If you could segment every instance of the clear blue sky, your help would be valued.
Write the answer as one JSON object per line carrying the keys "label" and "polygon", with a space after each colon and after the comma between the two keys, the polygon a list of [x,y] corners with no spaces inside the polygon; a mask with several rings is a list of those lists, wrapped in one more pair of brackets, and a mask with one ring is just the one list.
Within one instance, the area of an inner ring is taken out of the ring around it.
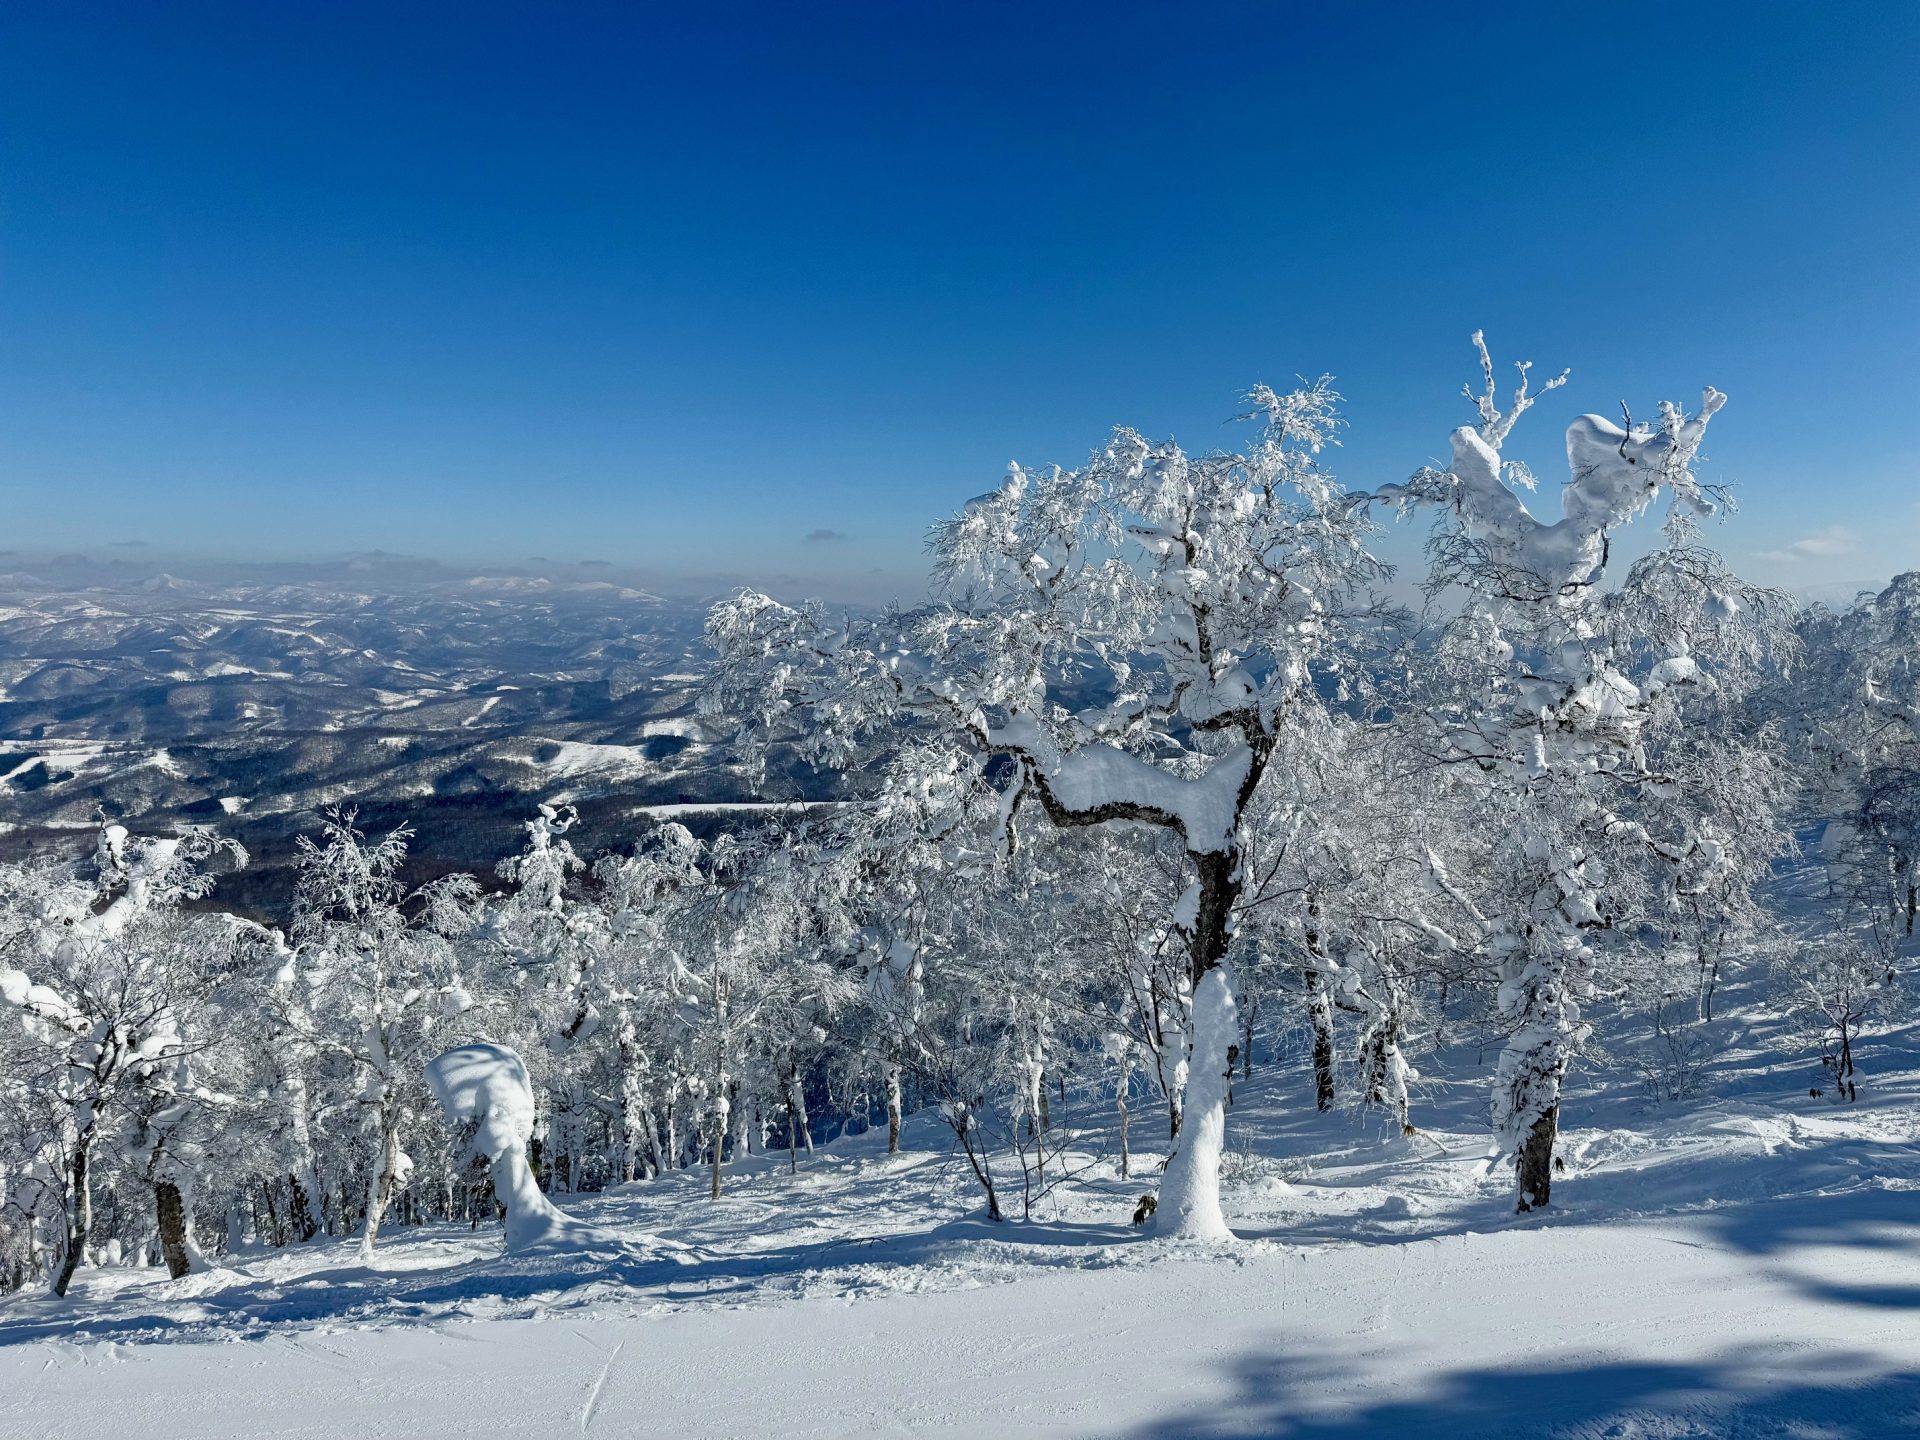
{"label": "clear blue sky", "polygon": [[13,2],[0,24],[0,548],[99,548],[118,540],[246,558],[378,547],[470,560],[598,557],[674,575],[917,594],[923,526],[1021,461],[1078,460],[1117,422],[1207,448],[1248,382],[1334,371],[1354,422],[1339,470],[1366,487],[1441,455],[1474,363],[1465,337],[1484,325],[1497,356],[1575,375],[1515,443],[1545,476],[1562,474],[1557,435],[1571,414],[1727,389],[1709,470],[1742,486],[1745,511],[1722,539],[1743,567],[1795,585],[1878,578],[1920,557],[1920,5],[956,5],[107,4]]}

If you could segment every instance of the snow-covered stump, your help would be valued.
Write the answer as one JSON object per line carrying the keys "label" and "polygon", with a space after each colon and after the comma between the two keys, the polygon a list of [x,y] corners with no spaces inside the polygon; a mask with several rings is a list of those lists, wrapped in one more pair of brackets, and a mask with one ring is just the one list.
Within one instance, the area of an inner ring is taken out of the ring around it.
{"label": "snow-covered stump", "polygon": [[478,1126],[471,1142],[474,1152],[488,1159],[495,1193],[506,1209],[505,1236],[508,1253],[520,1253],[549,1246],[600,1246],[614,1242],[612,1236],[578,1222],[553,1206],[538,1186],[526,1158],[526,1147],[534,1129],[535,1100],[524,1062],[511,1048],[481,1041],[444,1052],[426,1065],[425,1080],[452,1123],[473,1122]]}
{"label": "snow-covered stump", "polygon": [[1219,1202],[1219,1181],[1224,1135],[1229,1068],[1228,1051],[1237,1033],[1237,1016],[1231,977],[1224,962],[1210,967],[1194,990],[1192,1061],[1185,1088],[1184,1118],[1177,1146],[1168,1163],[1153,1215],[1153,1234],[1176,1239],[1223,1240],[1233,1239]]}

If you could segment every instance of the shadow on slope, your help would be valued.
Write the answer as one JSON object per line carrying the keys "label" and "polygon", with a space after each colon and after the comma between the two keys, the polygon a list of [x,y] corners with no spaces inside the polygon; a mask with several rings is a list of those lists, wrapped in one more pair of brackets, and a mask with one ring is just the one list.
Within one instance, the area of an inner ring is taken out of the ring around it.
{"label": "shadow on slope", "polygon": [[1808,1376],[1805,1352],[1793,1348],[1756,1346],[1733,1349],[1699,1363],[1616,1362],[1552,1363],[1530,1371],[1474,1368],[1400,1386],[1406,1393],[1344,1407],[1321,1397],[1356,1384],[1356,1366],[1330,1354],[1287,1354],[1283,1337],[1276,1337],[1273,1353],[1241,1357],[1232,1367],[1233,1394],[1222,1403],[1152,1421],[1132,1433],[1139,1440],[1204,1440],[1208,1437],[1260,1436],[1278,1440],[1360,1440],[1375,1436],[1406,1440],[1495,1440],[1499,1437],[1565,1437],[1569,1440],[1599,1440],[1603,1437],[1790,1437],[1794,1440],[1867,1440],[1920,1434],[1920,1375],[1888,1371],[1873,1358],[1856,1352],[1822,1353],[1819,1378]]}

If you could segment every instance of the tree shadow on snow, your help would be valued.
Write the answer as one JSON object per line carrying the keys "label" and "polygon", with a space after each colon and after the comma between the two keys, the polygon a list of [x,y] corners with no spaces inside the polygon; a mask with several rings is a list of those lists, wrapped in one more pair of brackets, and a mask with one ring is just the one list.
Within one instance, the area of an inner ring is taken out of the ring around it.
{"label": "tree shadow on snow", "polygon": [[[1392,1208],[1354,1214],[1307,1211],[1242,1220],[1228,1213],[1235,1232],[1243,1238],[1309,1245],[1332,1243],[1406,1244],[1461,1235],[1574,1226],[1607,1228],[1654,1219],[1698,1229],[1703,1241],[1757,1256],[1778,1256],[1818,1245],[1869,1248],[1920,1256],[1920,1152],[1913,1144],[1834,1136],[1783,1154],[1713,1155],[1709,1164],[1688,1153],[1651,1154],[1644,1165],[1570,1174],[1556,1182],[1552,1206],[1526,1215],[1516,1213],[1511,1195],[1503,1186],[1472,1198],[1455,1198],[1427,1217]],[[1433,1164],[1462,1164],[1453,1156]]]}
{"label": "tree shadow on snow", "polygon": [[[1357,1367],[1331,1355],[1284,1355],[1285,1339],[1276,1336],[1274,1353],[1243,1357],[1229,1368],[1234,1390],[1226,1399],[1152,1421],[1131,1432],[1135,1440],[1207,1440],[1211,1437],[1258,1436],[1278,1440],[1360,1440],[1374,1436],[1405,1440],[1499,1440],[1503,1437],[1564,1437],[1568,1440],[1599,1440],[1603,1437],[1677,1436],[1865,1440],[1920,1434],[1920,1374],[1887,1370],[1881,1360],[1860,1353],[1830,1352],[1819,1356],[1815,1375],[1804,1351],[1782,1347],[1743,1347],[1697,1363],[1608,1362],[1565,1363],[1527,1369],[1484,1368],[1445,1373],[1399,1385],[1383,1397],[1377,1382],[1359,1390]],[[1327,1398],[1328,1389],[1352,1387],[1363,1397],[1349,1406]]]}
{"label": "tree shadow on snow", "polygon": [[[386,1270],[349,1261],[284,1277],[236,1272],[229,1283],[194,1293],[173,1290],[164,1282],[139,1302],[95,1304],[86,1294],[85,1277],[66,1301],[43,1295],[16,1295],[0,1308],[0,1347],[44,1341],[170,1343],[266,1338],[304,1327],[337,1323],[384,1325],[512,1316],[512,1306],[563,1308],[601,1297],[678,1306],[757,1297],[803,1296],[815,1283],[839,1295],[891,1289],[882,1274],[863,1279],[862,1268],[927,1267],[961,1258],[981,1261],[988,1247],[1085,1250],[1139,1238],[1140,1232],[1123,1225],[992,1223],[980,1218],[958,1218],[895,1235],[825,1239],[739,1252],[693,1246],[650,1254],[551,1253],[517,1259],[494,1257],[429,1269]],[[1016,1261],[1036,1269],[1088,1263],[1085,1257],[1033,1255]]]}

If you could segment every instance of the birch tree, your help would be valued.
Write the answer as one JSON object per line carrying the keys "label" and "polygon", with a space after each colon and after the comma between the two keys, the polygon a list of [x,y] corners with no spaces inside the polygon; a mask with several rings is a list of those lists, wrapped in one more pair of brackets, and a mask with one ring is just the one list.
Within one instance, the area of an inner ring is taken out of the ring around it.
{"label": "birch tree", "polygon": [[1564,436],[1569,470],[1558,521],[1537,520],[1520,496],[1535,483],[1525,466],[1501,454],[1516,421],[1568,377],[1563,373],[1534,392],[1526,363],[1504,409],[1484,337],[1475,332],[1484,388],[1466,388],[1477,420],[1452,431],[1449,468],[1424,468],[1376,498],[1439,514],[1430,545],[1429,595],[1465,594],[1465,606],[1448,628],[1439,653],[1453,680],[1453,695],[1430,713],[1433,761],[1462,771],[1509,822],[1501,854],[1502,875],[1482,939],[1501,968],[1496,1008],[1508,1037],[1493,1078],[1493,1121],[1498,1140],[1514,1163],[1521,1212],[1549,1203],[1563,1080],[1591,1026],[1583,1013],[1594,992],[1597,935],[1616,926],[1646,880],[1645,866],[1676,863],[1693,849],[1621,813],[1674,779],[1649,761],[1650,735],[1675,714],[1656,700],[1660,692],[1701,682],[1715,656],[1713,621],[1738,615],[1739,604],[1709,585],[1700,586],[1697,626],[1649,634],[1603,587],[1614,536],[1665,493],[1674,522],[1668,549],[1692,543],[1686,517],[1712,514],[1716,497],[1692,471],[1708,424],[1726,399],[1710,386],[1693,414],[1664,402],[1650,425],[1587,414],[1571,421]]}
{"label": "birch tree", "polygon": [[1194,1023],[1181,1138],[1161,1186],[1156,1225],[1168,1236],[1219,1238],[1229,1233],[1217,1199],[1229,1049],[1238,1030],[1227,957],[1242,874],[1243,823],[1288,726],[1322,703],[1314,682],[1334,660],[1349,600],[1378,570],[1362,546],[1365,523],[1318,462],[1336,434],[1336,395],[1325,380],[1283,395],[1263,387],[1251,393],[1259,434],[1245,450],[1198,455],[1123,428],[1080,469],[1011,469],[1005,481],[932,531],[940,604],[904,615],[834,618],[816,604],[793,608],[748,592],[714,609],[707,632],[719,658],[703,700],[708,714],[733,716],[750,760],[774,737],[791,738],[815,764],[847,766],[868,738],[897,725],[918,726],[965,756],[955,783],[986,784],[991,763],[1010,830],[1031,809],[1056,827],[1145,826],[1178,837],[1189,879],[1173,919],[1185,942]]}

